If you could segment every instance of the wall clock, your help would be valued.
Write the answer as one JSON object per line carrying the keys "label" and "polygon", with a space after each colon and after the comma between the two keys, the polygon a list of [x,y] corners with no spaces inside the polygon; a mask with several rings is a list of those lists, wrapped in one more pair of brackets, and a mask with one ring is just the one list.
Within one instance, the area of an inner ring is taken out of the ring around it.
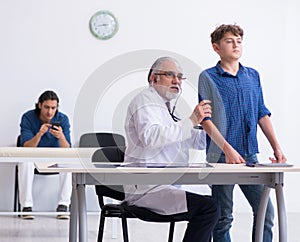
{"label": "wall clock", "polygon": [[111,38],[117,33],[119,26],[117,19],[112,13],[106,10],[102,10],[97,12],[91,17],[89,24],[91,33],[97,38],[102,40],[106,40]]}

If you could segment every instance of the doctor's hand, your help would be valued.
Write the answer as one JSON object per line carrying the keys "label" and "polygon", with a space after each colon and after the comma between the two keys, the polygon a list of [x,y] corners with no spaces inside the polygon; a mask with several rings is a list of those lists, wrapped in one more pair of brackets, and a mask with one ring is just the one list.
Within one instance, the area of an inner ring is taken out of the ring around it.
{"label": "doctor's hand", "polygon": [[203,121],[203,119],[207,117],[211,117],[211,104],[210,106],[211,101],[207,100],[203,100],[198,104],[197,104],[193,112],[190,117],[191,120],[194,126],[198,125],[199,124]]}

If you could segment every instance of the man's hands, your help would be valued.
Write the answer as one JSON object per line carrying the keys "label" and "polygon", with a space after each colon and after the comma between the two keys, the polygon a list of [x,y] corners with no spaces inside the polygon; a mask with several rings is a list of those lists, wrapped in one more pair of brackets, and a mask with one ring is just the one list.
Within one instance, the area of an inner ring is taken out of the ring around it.
{"label": "man's hands", "polygon": [[54,124],[54,128],[50,128],[52,127],[52,124],[48,123],[43,123],[45,124],[42,124],[38,133],[39,133],[40,137],[41,138],[49,129],[49,133],[50,133],[59,140],[61,141],[62,139],[64,142],[65,138],[65,137],[61,126],[55,126]]}
{"label": "man's hands", "polygon": [[[236,164],[245,163],[245,161],[236,150],[231,147],[227,147],[226,149],[225,146],[223,151],[224,151],[226,159],[226,163],[231,164]],[[274,152],[274,157],[269,157],[269,160],[273,163],[285,163],[287,160],[287,158],[286,158],[281,150],[282,149],[276,149]]]}
{"label": "man's hands", "polygon": [[60,126],[54,126],[57,129],[51,129],[51,125],[52,126],[50,123],[45,123],[41,125],[40,129],[32,139],[27,141],[24,143],[24,147],[37,147],[39,143],[42,136],[49,130],[49,134],[50,133],[59,140],[59,145],[60,147],[69,148],[70,146],[69,142],[67,140],[64,135],[63,130]]}
{"label": "man's hands", "polygon": [[[224,152],[226,157],[226,163],[230,164],[234,164],[245,163],[244,159],[240,156],[238,152],[232,148],[230,149],[227,150],[229,151]],[[281,150],[282,149],[276,149],[274,152],[274,157],[269,157],[269,160],[273,163],[285,163],[287,160],[287,158],[286,158]]]}
{"label": "man's hands", "polygon": [[51,124],[47,123],[43,123],[45,124],[42,124],[38,133],[40,136],[41,137],[46,133],[51,126]]}
{"label": "man's hands", "polygon": [[222,135],[217,128],[212,122],[211,120],[206,120],[201,123],[203,128],[213,141],[217,144],[220,149],[224,152],[226,160],[226,163],[231,164],[236,164],[245,163],[245,161],[239,153],[228,143]]}
{"label": "man's hands", "polygon": [[275,149],[274,153],[274,157],[269,157],[269,160],[273,163],[285,163],[287,160],[287,158],[286,158],[281,150],[282,149]]}
{"label": "man's hands", "polygon": [[199,124],[203,121],[203,119],[207,117],[211,117],[211,107],[210,105],[211,101],[207,100],[203,100],[198,104],[197,104],[193,112],[190,117],[191,120],[194,126],[198,125]]}
{"label": "man's hands", "polygon": [[228,164],[236,164],[245,163],[245,161],[239,153],[228,143],[227,142],[224,146],[223,151],[225,155],[227,165]]}
{"label": "man's hands", "polygon": [[[62,128],[60,127],[62,126],[55,126],[54,124],[54,128],[50,128],[49,132],[55,137],[58,139],[65,138],[63,132]],[[50,124],[49,127],[51,126]]]}
{"label": "man's hands", "polygon": [[[231,164],[236,164],[245,163],[245,161],[241,155],[227,142],[219,131],[211,121],[212,120],[205,120],[201,125],[206,132],[211,138],[219,147],[224,152],[226,159],[226,163]],[[274,150],[274,157],[269,157],[269,160],[273,163],[283,163],[287,161],[287,159],[284,155],[279,146],[274,133],[269,117],[267,115],[259,120],[259,124]],[[202,100],[195,108],[190,118],[194,126],[198,125],[202,122],[205,117],[211,117],[211,104],[210,106],[211,101],[207,100]]]}

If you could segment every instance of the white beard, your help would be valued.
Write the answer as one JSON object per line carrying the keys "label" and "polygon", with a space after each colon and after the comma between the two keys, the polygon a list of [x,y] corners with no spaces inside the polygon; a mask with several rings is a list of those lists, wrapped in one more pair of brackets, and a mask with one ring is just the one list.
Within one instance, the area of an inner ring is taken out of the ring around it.
{"label": "white beard", "polygon": [[167,99],[170,100],[177,98],[181,93],[182,90],[181,89],[179,86],[176,86],[179,90],[178,92],[174,92],[170,91],[171,87],[173,87],[175,86],[171,86],[169,87],[168,87],[165,94]]}

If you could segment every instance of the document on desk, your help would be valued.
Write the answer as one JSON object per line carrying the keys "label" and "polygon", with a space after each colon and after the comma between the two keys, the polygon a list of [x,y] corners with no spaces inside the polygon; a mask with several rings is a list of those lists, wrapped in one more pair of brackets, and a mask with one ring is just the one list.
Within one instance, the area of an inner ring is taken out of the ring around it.
{"label": "document on desk", "polygon": [[114,168],[119,167],[124,163],[112,163],[114,162],[110,163],[104,163],[98,162],[100,163],[92,163],[94,167],[99,168]]}
{"label": "document on desk", "polygon": [[258,163],[254,165],[256,166],[254,167],[292,167],[293,165],[294,164],[286,163]]}
{"label": "document on desk", "polygon": [[258,163],[246,162],[246,166],[251,167],[293,167],[293,164],[287,163],[269,163],[271,162],[267,163]]}
{"label": "document on desk", "polygon": [[135,167],[152,168],[206,168],[213,167],[209,164],[207,163],[158,163],[145,163],[140,162],[136,163],[125,163],[120,166],[123,167]]}
{"label": "document on desk", "polygon": [[183,163],[142,163],[136,162],[130,163],[132,162],[121,163],[113,162],[109,163],[105,162],[101,162],[97,163],[91,163],[87,164],[75,163],[57,163],[49,165],[48,168],[82,168],[87,166],[91,167],[100,168],[111,168],[124,167],[128,167],[135,168],[133,167],[140,168],[208,168],[212,167],[210,164],[206,163],[187,163],[189,164]]}
{"label": "document on desk", "polygon": [[52,164],[47,167],[49,168],[83,168],[84,166],[80,163],[54,163],[56,164]]}

